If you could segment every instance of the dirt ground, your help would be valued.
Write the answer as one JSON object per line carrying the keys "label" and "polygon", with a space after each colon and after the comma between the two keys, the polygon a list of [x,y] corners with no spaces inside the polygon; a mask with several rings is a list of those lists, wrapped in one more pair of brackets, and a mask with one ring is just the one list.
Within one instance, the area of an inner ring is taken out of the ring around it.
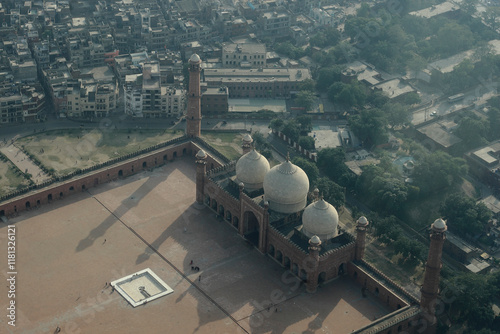
{"label": "dirt ground", "polygon": [[25,150],[35,156],[48,168],[54,169],[57,175],[65,175],[77,169],[82,169],[128,154],[183,135],[183,131],[161,130],[132,130],[100,129],[88,130],[79,129],[75,130],[59,130],[49,131],[21,138],[15,142],[18,147],[24,146]]}
{"label": "dirt ground", "polygon": [[[58,325],[63,333],[316,333],[347,334],[390,312],[373,296],[361,297],[361,287],[346,278],[341,278],[318,289],[316,294],[305,293],[305,288],[272,259],[260,253],[239,236],[234,228],[216,219],[212,211],[206,208],[198,209],[195,205],[195,166],[192,157],[184,157],[160,168],[106,184],[25,213],[8,221],[16,228],[16,327],[7,324],[8,287],[6,283],[0,286],[1,333],[53,333]],[[133,309],[120,295],[106,287],[106,283],[149,267],[173,289],[173,293]],[[2,223],[0,228],[1,269],[7,266],[7,225]],[[198,273],[191,270],[190,260],[201,269]]]}
{"label": "dirt ground", "polygon": [[242,145],[242,135],[238,133],[225,133],[209,132],[205,132],[201,134],[201,138],[208,142],[215,148],[224,155],[231,160],[236,160],[241,156],[242,152],[241,143]]}

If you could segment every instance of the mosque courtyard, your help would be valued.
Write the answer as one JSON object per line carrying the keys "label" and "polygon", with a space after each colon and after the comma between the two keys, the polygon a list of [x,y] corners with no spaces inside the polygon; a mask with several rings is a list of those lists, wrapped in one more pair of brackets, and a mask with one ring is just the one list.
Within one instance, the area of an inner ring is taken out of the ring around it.
{"label": "mosque courtyard", "polygon": [[[59,325],[62,333],[336,333],[350,333],[391,311],[370,294],[364,299],[361,294],[361,287],[344,277],[319,288],[316,294],[308,294],[298,280],[272,259],[262,254],[237,234],[233,227],[217,218],[208,208],[198,208],[195,204],[195,166],[193,157],[184,157],[159,168],[106,184],[24,213],[8,220],[16,229],[16,327],[7,324],[7,283],[0,286],[0,307],[5,313],[0,318],[0,333],[53,333]],[[148,268],[172,289],[172,293],[133,308],[109,283]],[[0,249],[7,250],[7,224],[0,222]],[[7,268],[7,255],[3,250],[0,262],[2,268]],[[201,270],[191,270],[194,265]]]}

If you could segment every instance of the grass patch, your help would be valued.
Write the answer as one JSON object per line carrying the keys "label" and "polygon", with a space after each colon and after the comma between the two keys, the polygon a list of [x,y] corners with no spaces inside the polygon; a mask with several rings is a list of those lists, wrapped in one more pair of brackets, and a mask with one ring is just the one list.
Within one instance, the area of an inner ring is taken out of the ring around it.
{"label": "grass patch", "polygon": [[29,181],[25,179],[23,175],[19,175],[19,174],[15,172],[17,170],[13,164],[10,161],[6,162],[1,161],[0,164],[0,196],[3,196],[15,191],[16,190],[23,188],[29,185]]}
{"label": "grass patch", "polygon": [[218,132],[212,132],[208,133],[202,133],[201,138],[207,142],[230,160],[237,160],[242,154],[241,144],[242,138],[242,134],[238,133]]}
{"label": "grass patch", "polygon": [[55,174],[59,176],[68,174],[78,169],[83,169],[141,150],[172,139],[180,137],[185,133],[181,130],[141,129],[126,130],[110,129],[101,130],[97,129],[90,130],[86,129],[71,129],[50,131],[21,138],[17,141],[18,145],[24,147],[25,151],[35,156],[46,168],[55,170]]}

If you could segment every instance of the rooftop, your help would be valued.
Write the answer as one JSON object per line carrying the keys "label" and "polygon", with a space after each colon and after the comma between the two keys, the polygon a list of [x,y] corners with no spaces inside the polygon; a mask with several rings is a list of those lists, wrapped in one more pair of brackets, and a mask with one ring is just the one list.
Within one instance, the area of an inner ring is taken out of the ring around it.
{"label": "rooftop", "polygon": [[447,1],[440,4],[436,5],[417,11],[415,11],[408,14],[412,15],[425,18],[429,18],[449,12],[459,10],[460,6],[454,3]]}
{"label": "rooftop", "polygon": [[417,130],[445,148],[448,148],[462,141],[461,139],[449,132],[448,128],[441,122],[433,122],[429,124],[421,127]]}

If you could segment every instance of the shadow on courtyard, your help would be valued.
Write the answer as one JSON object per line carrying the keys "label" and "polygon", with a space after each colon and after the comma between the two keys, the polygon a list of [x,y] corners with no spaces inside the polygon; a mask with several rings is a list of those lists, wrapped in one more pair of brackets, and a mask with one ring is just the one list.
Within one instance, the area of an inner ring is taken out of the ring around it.
{"label": "shadow on courtyard", "polygon": [[[232,321],[251,333],[284,333],[292,330],[304,333],[313,333],[325,330],[340,333],[345,326],[339,323],[343,321],[352,327],[352,317],[345,314],[350,310],[367,319],[389,313],[386,309],[372,298],[362,298],[360,287],[344,277],[319,288],[316,294],[307,294],[301,281],[271,258],[259,252],[246,240],[240,237],[236,229],[224,220],[217,219],[215,212],[206,207],[198,208],[193,199],[176,198],[176,190],[187,185],[173,185],[171,191],[175,208],[167,209],[168,203],[161,203],[166,199],[151,193],[159,186],[164,187],[173,181],[171,175],[177,169],[195,185],[195,163],[176,169],[171,167],[153,175],[141,174],[148,179],[131,194],[124,198],[116,208],[77,245],[76,252],[81,251],[93,245],[96,239],[103,237],[114,223],[139,206],[148,194],[148,200],[166,206],[161,217],[156,217],[156,224],[152,222],[153,217],[142,217],[140,223],[129,223],[125,217],[124,224],[145,243],[144,251],[136,257],[136,266],[145,263],[156,253],[190,285],[187,289],[170,297],[179,303],[188,295],[198,301],[197,309],[198,321],[196,331],[203,332],[205,324],[227,319]],[[99,194],[109,191],[109,187],[92,188],[93,196],[99,202]],[[120,181],[123,186],[138,180],[135,175],[128,180]],[[159,232],[155,237],[147,236],[150,228]],[[339,324],[339,328],[331,328],[333,316]],[[210,304],[222,312],[215,312],[206,309]],[[162,303],[162,298],[150,303]],[[199,272],[191,267],[200,267]],[[173,214],[179,215],[172,219]],[[164,222],[166,228],[161,227]]]}
{"label": "shadow on courtyard", "polygon": [[[166,180],[174,170],[166,171],[165,166],[161,166],[164,170],[160,173],[156,173],[152,174],[148,171],[143,171],[127,179],[122,180],[122,186],[136,181],[137,177],[145,174],[149,174],[146,181],[129,196],[121,202],[120,206],[111,212],[107,218],[97,226],[89,232],[88,236],[80,241],[76,248],[75,252],[80,252],[93,245],[96,239],[104,236],[108,229],[121,219],[128,212],[139,205],[141,201],[145,197],[160,184]],[[99,187],[86,191],[95,199],[100,202],[98,198],[97,198],[99,194],[108,190],[103,187]],[[102,202],[101,204],[108,209]],[[191,175],[185,175],[191,178]]]}

